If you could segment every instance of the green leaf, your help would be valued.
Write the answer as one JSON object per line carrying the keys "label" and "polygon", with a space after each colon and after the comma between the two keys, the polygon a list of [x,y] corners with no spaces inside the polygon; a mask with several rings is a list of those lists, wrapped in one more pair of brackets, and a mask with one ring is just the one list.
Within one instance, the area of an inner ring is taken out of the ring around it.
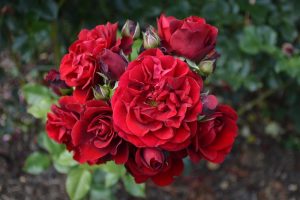
{"label": "green leaf", "polygon": [[111,190],[112,189],[106,188],[103,186],[101,187],[93,187],[90,192],[90,195],[89,200],[114,200],[115,198]]}
{"label": "green leaf", "polygon": [[51,162],[50,157],[46,154],[38,152],[34,152],[26,159],[25,164],[23,170],[28,173],[37,175],[44,171],[50,166]]}
{"label": "green leaf", "polygon": [[240,39],[239,44],[240,47],[242,51],[246,52],[244,53],[254,54],[258,53],[260,49],[260,40],[257,35],[256,32],[256,30],[254,26],[248,26],[244,28],[244,32]]}
{"label": "green leaf", "polygon": [[119,174],[111,173],[106,173],[105,178],[105,187],[110,187],[114,185],[119,181],[120,177],[120,176]]}
{"label": "green leaf", "polygon": [[116,164],[112,161],[110,161],[103,165],[99,165],[99,169],[103,170],[104,172],[116,174],[120,176],[123,176],[126,172],[126,170],[124,166],[122,165],[118,165]]}
{"label": "green leaf", "polygon": [[244,29],[243,35],[241,35],[239,42],[240,49],[246,53],[251,54],[256,54],[260,52],[260,51],[264,51],[268,53],[273,53],[276,49],[275,45],[277,41],[277,35],[275,31],[272,28],[268,26],[261,26],[257,27],[253,26],[246,26]]}
{"label": "green leaf", "polygon": [[143,40],[139,39],[138,39],[134,41],[132,48],[132,52],[130,56],[131,60],[131,61],[137,58],[139,54],[140,49],[143,43]]}
{"label": "green leaf", "polygon": [[48,151],[53,161],[54,166],[57,171],[61,173],[67,173],[70,169],[72,167],[78,164],[76,163],[78,162],[74,161],[72,153],[66,150],[65,146],[57,143],[48,137],[48,136],[45,132],[41,132],[43,133],[39,134],[38,141],[39,145],[41,146]]}
{"label": "green leaf", "polygon": [[203,115],[199,115],[197,120],[200,121],[202,120],[207,116]]}
{"label": "green leaf", "polygon": [[60,165],[54,162],[53,165],[56,171],[63,174],[67,174],[70,170],[70,168],[69,167]]}
{"label": "green leaf", "polygon": [[46,119],[47,114],[50,110],[51,105],[55,103],[56,99],[52,92],[47,88],[41,85],[35,84],[26,84],[22,89],[25,98],[28,104],[28,113],[32,114],[34,117],[42,119]]}
{"label": "green leaf", "polygon": [[92,175],[91,172],[85,169],[78,167],[73,169],[72,169],[67,176],[66,185],[67,192],[71,200],[79,200],[85,197],[90,189],[92,179]]}
{"label": "green leaf", "polygon": [[123,181],[126,191],[133,196],[137,197],[141,197],[144,198],[145,196],[145,184],[137,184],[134,180],[134,178],[130,175],[128,174],[124,176],[123,175],[122,180]]}
{"label": "green leaf", "polygon": [[53,20],[57,18],[58,12],[59,9],[57,4],[55,0],[45,0],[39,3],[41,4],[35,10],[38,16],[47,20]]}
{"label": "green leaf", "polygon": [[38,141],[39,145],[43,147],[45,149],[52,155],[57,156],[61,154],[64,150],[65,149],[64,145],[60,144],[49,138],[47,134],[44,132],[43,132],[39,134]]}
{"label": "green leaf", "polygon": [[290,76],[290,77],[295,78],[300,84],[300,56],[294,56],[290,58],[284,58],[279,60],[276,65],[275,68],[276,72],[284,72]]}
{"label": "green leaf", "polygon": [[59,163],[60,165],[69,166],[74,166],[78,163],[73,159],[73,154],[70,152],[66,150],[64,150],[59,156],[56,160],[55,162]]}

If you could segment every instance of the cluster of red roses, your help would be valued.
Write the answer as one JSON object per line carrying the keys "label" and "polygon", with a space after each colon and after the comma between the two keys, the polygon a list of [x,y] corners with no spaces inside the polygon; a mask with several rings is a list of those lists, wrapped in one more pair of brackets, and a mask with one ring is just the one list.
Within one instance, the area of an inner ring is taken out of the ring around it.
{"label": "cluster of red roses", "polygon": [[[139,26],[131,21],[126,22],[122,30],[122,38],[117,38],[117,24],[100,25],[91,30],[81,30],[77,40],[70,46],[68,54],[63,57],[59,72],[54,70],[50,71],[46,78],[54,91],[62,96],[59,100],[58,105],[53,105],[48,116],[46,127],[49,137],[60,143],[65,144],[68,150],[74,152],[74,159],[81,163],[98,164],[113,160],[116,164],[124,164],[138,183],[144,182],[150,178],[158,185],[168,185],[174,180],[174,176],[180,175],[184,166],[182,159],[188,156],[193,162],[197,162],[203,158],[211,162],[220,163],[230,151],[238,130],[236,123],[237,115],[233,109],[226,105],[219,105],[216,97],[205,92],[203,88],[203,79],[214,71],[214,65],[217,55],[215,48],[218,29],[206,23],[204,19],[192,16],[182,20],[162,15],[157,21],[157,31],[152,27],[148,28],[143,35],[143,44],[140,49],[140,54],[135,60],[129,61],[132,45],[139,36]],[[70,95],[64,95],[71,90]]]}

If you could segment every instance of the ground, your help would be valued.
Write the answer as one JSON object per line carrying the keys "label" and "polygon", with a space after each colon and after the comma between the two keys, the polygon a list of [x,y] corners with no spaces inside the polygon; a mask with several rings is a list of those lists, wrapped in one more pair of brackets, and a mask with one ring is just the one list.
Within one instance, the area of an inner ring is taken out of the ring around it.
{"label": "ground", "polygon": [[[162,199],[167,200],[181,200],[185,199],[194,200],[211,200],[215,199],[230,200],[271,200],[275,199],[282,200],[295,200],[300,198],[300,159],[300,152],[284,149],[275,141],[269,138],[262,137],[252,144],[250,144],[240,137],[237,142],[233,151],[223,164],[219,166],[203,162],[199,165],[192,165],[185,170],[185,174],[177,179],[171,186],[160,188],[149,182],[147,184],[147,199],[152,200]],[[18,134],[15,139],[8,142],[1,141],[0,148],[1,155],[0,160],[0,200],[38,199],[61,200],[68,199],[64,188],[65,176],[57,173],[54,169],[50,169],[42,174],[37,176],[25,174],[22,170],[23,163],[27,155],[31,153],[32,149],[36,148],[36,134]],[[134,199],[121,191],[120,199]]]}

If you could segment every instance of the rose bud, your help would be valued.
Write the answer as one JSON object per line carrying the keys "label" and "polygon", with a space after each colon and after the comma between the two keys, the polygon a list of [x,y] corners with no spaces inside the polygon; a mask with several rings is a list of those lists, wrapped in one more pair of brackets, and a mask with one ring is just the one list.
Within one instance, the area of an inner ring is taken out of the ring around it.
{"label": "rose bud", "polygon": [[282,51],[285,55],[289,56],[289,57],[293,55],[294,51],[294,48],[292,44],[288,43],[284,43],[282,46]]}
{"label": "rose bud", "polygon": [[158,35],[155,31],[155,29],[151,26],[149,26],[146,31],[143,35],[143,45],[145,49],[155,48],[159,46],[160,44],[160,39]]}
{"label": "rose bud", "polygon": [[157,170],[155,169],[160,169],[163,165],[165,161],[165,157],[162,151],[154,148],[146,148],[142,151],[142,155],[138,155],[141,156],[142,156],[144,160],[143,159],[144,164],[145,164],[151,168]]}
{"label": "rose bud", "polygon": [[51,69],[47,74],[44,79],[45,80],[47,85],[52,89],[55,94],[59,95],[59,96],[68,94],[72,92],[72,89],[66,85],[65,81],[61,80],[60,78],[60,74],[57,70],[53,69]]}
{"label": "rose bud", "polygon": [[93,90],[94,96],[96,100],[105,100],[110,98],[110,90],[111,90],[108,85],[98,85],[94,87]]}
{"label": "rose bud", "polygon": [[126,164],[126,166],[129,171],[134,177],[136,182],[139,183],[145,182],[150,177],[154,183],[160,186],[165,186],[171,184],[174,180],[174,176],[178,176],[182,173],[183,169],[183,164],[182,159],[171,154],[167,156],[160,149],[156,148],[141,148],[136,151],[134,158],[130,158]]}
{"label": "rose bud", "polygon": [[123,27],[121,31],[121,35],[125,37],[133,37],[131,38],[135,39],[139,38],[140,34],[140,28],[139,23],[135,23],[135,22],[131,20],[127,20]]}
{"label": "rose bud", "polygon": [[213,73],[214,69],[214,65],[215,61],[213,60],[204,60],[206,61],[201,61],[199,65],[198,66],[198,70],[199,68],[200,75],[205,76],[205,77],[208,76]]}
{"label": "rose bud", "polygon": [[224,161],[225,157],[231,150],[236,137],[237,136],[238,128],[236,123],[238,118],[236,112],[230,107],[226,105],[218,105],[215,112],[205,117],[204,120],[198,121],[197,133],[193,139],[192,137],[192,144],[188,148],[188,153],[191,159],[195,163],[199,161],[203,158],[211,162],[216,163],[220,163]]}
{"label": "rose bud", "polygon": [[127,66],[127,63],[125,59],[120,55],[116,53],[115,53],[108,49],[104,49],[102,54],[100,57],[100,64],[101,72],[111,80],[113,81],[117,81],[124,72]]}
{"label": "rose bud", "polygon": [[212,95],[203,94],[201,95],[202,105],[203,103],[203,108],[202,113],[205,114],[205,115],[210,113],[215,110],[218,104],[218,98],[217,100],[216,96]]}

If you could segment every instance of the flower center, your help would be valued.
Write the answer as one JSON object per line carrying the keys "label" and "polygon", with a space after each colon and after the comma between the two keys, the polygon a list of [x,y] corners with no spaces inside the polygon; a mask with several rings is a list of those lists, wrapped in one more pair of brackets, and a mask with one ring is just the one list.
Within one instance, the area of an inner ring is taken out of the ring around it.
{"label": "flower center", "polygon": [[157,107],[158,104],[155,100],[149,99],[146,101],[147,104],[153,107]]}
{"label": "flower center", "polygon": [[162,167],[162,163],[158,161],[153,158],[153,159],[150,160],[150,164],[151,168],[156,169],[154,170],[158,170]]}

